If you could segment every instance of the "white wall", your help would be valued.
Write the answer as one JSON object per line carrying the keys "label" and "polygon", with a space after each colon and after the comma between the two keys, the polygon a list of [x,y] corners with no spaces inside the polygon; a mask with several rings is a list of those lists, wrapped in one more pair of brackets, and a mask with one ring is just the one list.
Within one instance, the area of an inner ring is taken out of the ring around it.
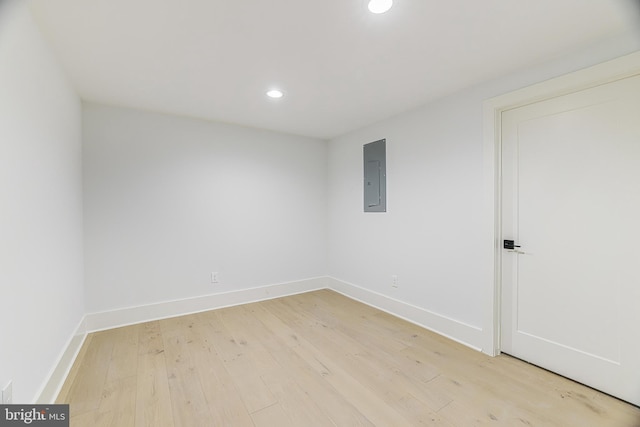
{"label": "white wall", "polygon": [[[86,288],[87,312],[97,312],[304,279],[326,275],[326,142],[318,140],[211,122],[86,103],[83,112]],[[212,285],[209,278],[212,271],[219,272],[220,285]]]}
{"label": "white wall", "polygon": [[9,380],[13,380],[14,402],[31,402],[35,400],[78,325],[83,313],[82,206],[81,194],[81,104],[40,35],[24,1],[11,0],[0,3],[0,334],[0,386],[4,387]]}
{"label": "white wall", "polygon": [[[452,95],[419,109],[329,141],[328,167],[329,197],[329,274],[335,278],[413,305],[440,316],[446,326],[427,325],[477,348],[487,346],[481,331],[488,329],[492,284],[491,240],[485,238],[489,235],[483,213],[483,101],[492,97],[625,54],[640,48],[640,37],[632,34],[609,40],[539,66]],[[362,213],[362,145],[382,138],[387,138],[388,213]],[[469,325],[471,340],[456,334],[454,323]],[[399,288],[391,288],[391,275],[398,275]]]}

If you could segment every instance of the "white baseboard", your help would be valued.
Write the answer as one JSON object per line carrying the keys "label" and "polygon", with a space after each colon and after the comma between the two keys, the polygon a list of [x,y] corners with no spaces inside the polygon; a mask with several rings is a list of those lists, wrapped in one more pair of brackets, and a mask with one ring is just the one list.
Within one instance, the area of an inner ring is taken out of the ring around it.
{"label": "white baseboard", "polygon": [[156,320],[179,316],[226,307],[286,296],[326,288],[326,277],[320,277],[235,291],[221,293],[185,299],[96,313],[89,313],[85,317],[87,332],[92,332]]}
{"label": "white baseboard", "polygon": [[37,397],[36,402],[45,404],[54,402],[63,385],[65,380],[86,337],[87,333],[210,310],[287,296],[322,289],[331,289],[348,297],[376,308],[442,335],[476,350],[482,351],[481,346],[483,336],[481,329],[430,311],[331,277],[319,277],[297,281],[185,299],[103,312],[86,314],[63,352]]}
{"label": "white baseboard", "polygon": [[476,350],[482,351],[483,333],[482,329],[459,321],[410,304],[338,279],[328,277],[325,280],[327,287],[348,297],[354,299],[425,328]]}
{"label": "white baseboard", "polygon": [[297,281],[222,293],[198,297],[103,312],[86,314],[73,334],[34,401],[39,404],[50,404],[54,403],[71,369],[88,333],[150,321],[195,313],[220,308],[270,299],[327,288],[325,277]]}
{"label": "white baseboard", "polygon": [[48,376],[40,391],[34,400],[36,404],[50,404],[54,403],[65,381],[86,338],[87,334],[84,315],[78,326],[73,334],[68,341],[57,361]]}

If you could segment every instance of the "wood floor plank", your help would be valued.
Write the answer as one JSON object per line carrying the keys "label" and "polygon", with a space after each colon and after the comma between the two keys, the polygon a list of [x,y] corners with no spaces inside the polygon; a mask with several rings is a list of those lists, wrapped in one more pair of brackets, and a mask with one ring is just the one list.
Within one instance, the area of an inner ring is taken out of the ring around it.
{"label": "wood floor plank", "polygon": [[[376,425],[410,425],[408,420],[385,401],[382,395],[374,391],[367,385],[362,384],[353,374],[351,370],[342,364],[343,360],[337,360],[326,354],[332,346],[322,345],[317,346],[303,338],[297,337],[300,344],[293,350],[309,363],[316,371],[320,375],[334,387],[337,391],[350,400],[355,407]],[[299,318],[299,322],[291,318],[290,311],[280,309],[279,314],[284,322],[289,322],[295,329],[295,323],[299,323],[304,326],[298,326],[297,330],[304,329],[309,319]],[[271,301],[269,305],[280,304],[282,301]],[[335,346],[341,346],[338,341]]]}
{"label": "wood floor plank", "polygon": [[245,308],[254,314],[264,324],[263,335],[271,337],[265,342],[274,356],[280,362],[281,366],[286,367],[288,373],[308,395],[316,401],[321,402],[323,410],[329,419],[337,426],[374,426],[371,422],[354,406],[346,399],[328,382],[304,359],[294,350],[300,346],[300,342],[293,330],[261,304],[251,304]]}
{"label": "wood floor plank", "polygon": [[453,427],[454,424],[449,423],[442,415],[436,412],[425,410],[423,403],[411,394],[408,393],[397,402],[396,406],[405,413],[407,414],[408,418],[415,420],[413,425],[426,426]]}
{"label": "wood floor plank", "polygon": [[335,425],[331,419],[323,409],[307,393],[304,387],[300,385],[295,379],[290,377],[284,370],[283,372],[272,372],[262,376],[263,381],[271,391],[284,411],[287,415],[292,425],[310,427],[323,427]]}
{"label": "wood floor plank", "polygon": [[164,345],[159,322],[151,322],[140,325],[137,367],[136,412],[135,425],[146,427],[174,427],[171,399],[166,365]]}
{"label": "wood floor plank", "polygon": [[193,340],[190,324],[181,329],[176,329],[170,320],[160,322],[163,335],[164,350],[172,407],[174,425],[188,427],[206,425],[211,418],[208,403],[204,394],[196,366],[191,357],[191,348]]}
{"label": "wood floor plank", "polygon": [[211,425],[231,425],[241,427],[253,427],[253,422],[245,405],[240,392],[236,386],[231,375],[226,369],[222,360],[218,355],[212,343],[215,338],[211,334],[211,329],[208,324],[202,323],[195,326],[193,330],[195,340],[199,345],[193,349],[192,356],[198,372],[205,397],[208,403],[211,415]]}
{"label": "wood floor plank", "polygon": [[110,427],[113,418],[111,413],[103,413],[96,411],[86,412],[79,414],[70,416],[70,426],[77,427]]}
{"label": "wood floor plank", "polygon": [[[277,403],[276,399],[261,378],[261,374],[277,368],[277,363],[270,359],[270,355],[262,349],[258,342],[248,337],[241,323],[234,327],[231,320],[238,317],[235,308],[221,310],[211,322],[214,327],[215,337],[212,341],[212,345],[220,357],[227,371],[231,374],[232,380],[238,390],[247,409],[250,414]],[[231,324],[231,333],[224,322]]]}
{"label": "wood floor plank", "polygon": [[[102,397],[102,393],[105,385],[110,363],[112,351],[115,344],[112,339],[113,335],[106,331],[94,333],[89,341],[88,348],[82,360],[75,360],[80,366],[79,371],[70,387],[68,402],[75,402],[70,407],[70,416],[98,410]],[[85,369],[88,365],[92,369]]]}
{"label": "wood floor plank", "polygon": [[56,402],[71,404],[71,424],[75,427],[127,426],[192,427],[227,426],[239,427],[270,426],[431,426],[454,427],[483,426],[640,427],[640,409],[636,407],[506,355],[492,358],[434,333],[329,290],[324,290],[93,333],[87,337]]}
{"label": "wood floor plank", "polygon": [[132,325],[127,327],[119,328],[108,331],[111,335],[110,338],[114,343],[106,381],[109,382],[116,381],[136,375],[137,367],[138,345],[140,325]]}
{"label": "wood floor plank", "polygon": [[[330,358],[341,362],[352,376],[362,384],[373,389],[384,390],[383,399],[391,408],[400,409],[401,413],[409,414],[405,409],[408,396],[420,396],[420,400],[412,397],[416,405],[421,407],[418,418],[411,418],[412,423],[419,424],[419,419],[432,415],[449,401],[443,403],[438,399],[425,399],[425,388],[421,377],[412,377],[405,374],[407,363],[402,366],[396,356],[396,361],[387,358],[383,351],[371,351],[359,341],[341,332],[337,326],[328,326],[323,324],[322,327],[311,327],[297,326],[299,334],[307,336],[312,342],[317,343]],[[291,307],[283,312],[292,314],[299,318],[311,319],[311,315]],[[427,380],[428,381],[436,377],[438,373],[432,373]],[[286,304],[285,300],[275,303]]]}
{"label": "wood floor plank", "polygon": [[282,407],[276,403],[276,404],[269,406],[253,413],[251,416],[255,426],[260,427],[290,426],[294,425]]}
{"label": "wood floor plank", "polygon": [[134,427],[136,418],[136,394],[137,376],[129,376],[131,377],[122,378],[108,382],[104,388],[100,405],[97,411],[99,415],[98,419],[102,419],[101,424],[113,427]]}

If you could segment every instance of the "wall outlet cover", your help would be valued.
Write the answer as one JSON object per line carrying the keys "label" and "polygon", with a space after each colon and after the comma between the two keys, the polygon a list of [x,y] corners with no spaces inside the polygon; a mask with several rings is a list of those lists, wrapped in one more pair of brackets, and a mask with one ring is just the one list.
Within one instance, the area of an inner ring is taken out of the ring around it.
{"label": "wall outlet cover", "polygon": [[10,382],[2,389],[2,404],[12,404],[13,399],[12,398],[12,381],[8,381]]}

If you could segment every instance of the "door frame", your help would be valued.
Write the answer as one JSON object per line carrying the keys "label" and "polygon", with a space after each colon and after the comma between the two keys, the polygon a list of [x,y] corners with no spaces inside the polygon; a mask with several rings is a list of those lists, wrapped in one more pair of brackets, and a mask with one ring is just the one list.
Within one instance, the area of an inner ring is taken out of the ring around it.
{"label": "door frame", "polygon": [[590,88],[640,74],[640,51],[615,59],[486,100],[483,104],[483,180],[484,206],[483,228],[485,232],[486,261],[490,270],[490,279],[486,283],[484,307],[486,307],[482,340],[482,352],[493,356],[501,353],[501,308],[502,285],[501,281],[502,259],[502,221],[501,214],[502,196],[501,191],[502,169],[502,124],[501,120],[502,112],[511,109]]}

